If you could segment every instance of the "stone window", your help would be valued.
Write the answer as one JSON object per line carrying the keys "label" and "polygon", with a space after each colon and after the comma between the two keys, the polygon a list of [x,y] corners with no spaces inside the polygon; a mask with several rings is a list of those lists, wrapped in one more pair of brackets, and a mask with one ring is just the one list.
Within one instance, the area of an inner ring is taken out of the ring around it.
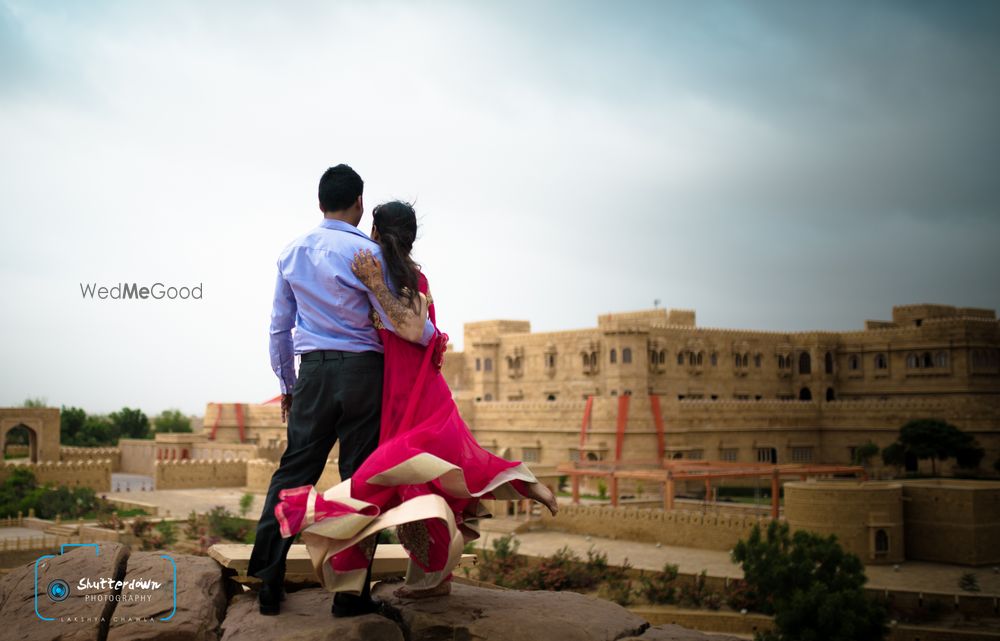
{"label": "stone window", "polygon": [[807,387],[802,387],[799,393],[799,400],[804,401],[812,401],[812,395],[811,390]]}
{"label": "stone window", "polygon": [[762,365],[762,354],[758,353],[754,355],[754,363],[756,368],[760,368]]}
{"label": "stone window", "polygon": [[725,461],[732,462],[736,462],[738,459],[738,448],[720,448],[719,453],[720,460]]}
{"label": "stone window", "polygon": [[523,447],[522,450],[522,462],[540,462],[540,447]]}
{"label": "stone window", "polygon": [[756,456],[757,462],[764,463],[770,463],[774,464],[777,463],[777,452],[776,448],[760,447],[756,449]]}
{"label": "stone window", "polygon": [[486,358],[484,361],[484,371],[488,372],[492,371],[493,367],[493,362],[491,358]]}
{"label": "stone window", "polygon": [[569,449],[569,460],[574,462],[579,461],[581,457],[580,454],[580,450],[575,448]]}
{"label": "stone window", "polygon": [[848,357],[848,366],[851,371],[856,371],[860,369],[860,360],[859,355],[853,354]]}
{"label": "stone window", "polygon": [[826,352],[824,359],[825,371],[826,374],[833,374],[834,370],[834,361],[833,356],[831,352]]}
{"label": "stone window", "polygon": [[919,368],[919,357],[915,354],[909,354],[907,357],[907,367],[912,369]]}
{"label": "stone window", "polygon": [[683,352],[678,352],[677,359],[677,364],[679,365],[683,365],[684,363],[684,356]]}
{"label": "stone window", "polygon": [[546,400],[550,402],[556,400],[556,395],[554,394],[548,394]]}
{"label": "stone window", "polygon": [[802,447],[791,447],[791,458],[793,463],[808,463],[813,461],[813,447],[804,446]]}
{"label": "stone window", "polygon": [[622,364],[630,364],[632,361],[632,353],[631,349],[626,347],[622,351]]}
{"label": "stone window", "polygon": [[930,352],[925,352],[922,357],[921,362],[922,367],[928,368],[933,367],[934,363],[932,356]]}
{"label": "stone window", "polygon": [[486,395],[485,393],[484,400],[487,401],[492,401],[493,399],[492,394],[488,393]]}
{"label": "stone window", "polygon": [[481,359],[477,357],[475,360],[475,370],[477,371],[481,371],[481,368],[482,364]]}
{"label": "stone window", "polygon": [[718,355],[716,352],[712,352],[710,356],[710,363],[713,367],[718,365]]}
{"label": "stone window", "polygon": [[617,363],[617,350],[613,348],[610,351],[609,357],[609,361],[612,365],[613,364]]}
{"label": "stone window", "polygon": [[875,556],[886,556],[889,552],[889,539],[888,535],[884,529],[878,529],[875,533]]}
{"label": "stone window", "polygon": [[803,374],[803,375],[811,373],[811,358],[809,352],[802,352],[799,357],[799,374]]}
{"label": "stone window", "polygon": [[666,360],[667,354],[666,350],[660,350],[659,355],[659,363],[661,364],[665,364]]}
{"label": "stone window", "polygon": [[704,456],[704,453],[702,449],[693,449],[688,452],[687,458],[690,460],[703,460]]}
{"label": "stone window", "polygon": [[874,360],[875,368],[881,370],[887,369],[888,365],[888,362],[885,354],[880,353],[876,355]]}
{"label": "stone window", "polygon": [[943,368],[947,368],[949,363],[948,352],[941,351],[936,354],[935,359],[935,363],[936,367]]}
{"label": "stone window", "polygon": [[785,369],[786,367],[786,359],[784,355],[778,355],[777,360],[778,358],[778,365],[779,369]]}

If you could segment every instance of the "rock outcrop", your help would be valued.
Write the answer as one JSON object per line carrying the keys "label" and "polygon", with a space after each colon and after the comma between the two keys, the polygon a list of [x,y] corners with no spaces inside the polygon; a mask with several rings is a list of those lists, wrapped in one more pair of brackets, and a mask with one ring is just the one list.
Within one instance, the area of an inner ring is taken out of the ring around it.
{"label": "rock outcrop", "polygon": [[[450,596],[423,600],[409,600],[393,597],[394,584],[379,584],[373,594],[384,602],[381,613],[349,618],[333,618],[330,613],[332,595],[315,586],[288,593],[279,616],[267,617],[259,615],[254,592],[242,592],[239,586],[225,578],[223,569],[212,558],[171,554],[177,565],[176,608],[173,597],[173,564],[157,552],[133,552],[120,544],[102,544],[97,555],[93,547],[81,547],[38,563],[38,613],[53,620],[42,620],[35,612],[35,563],[20,566],[0,580],[0,638],[27,641],[242,641],[363,641],[430,641],[464,639],[519,641],[696,641],[721,641],[727,637],[705,635],[675,626],[650,627],[644,619],[613,603],[569,592],[499,590],[456,583]],[[55,579],[64,579],[71,590],[64,600],[50,598],[45,589]],[[78,589],[81,577],[108,583],[84,590]]]}

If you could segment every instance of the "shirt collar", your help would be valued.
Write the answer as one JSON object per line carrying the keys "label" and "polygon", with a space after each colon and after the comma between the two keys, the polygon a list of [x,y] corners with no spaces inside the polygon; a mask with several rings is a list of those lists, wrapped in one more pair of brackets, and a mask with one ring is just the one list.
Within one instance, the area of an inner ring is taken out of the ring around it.
{"label": "shirt collar", "polygon": [[370,240],[370,237],[356,227],[346,222],[334,219],[327,219],[325,218],[321,221],[319,226],[323,228],[347,232],[355,234],[364,238]]}

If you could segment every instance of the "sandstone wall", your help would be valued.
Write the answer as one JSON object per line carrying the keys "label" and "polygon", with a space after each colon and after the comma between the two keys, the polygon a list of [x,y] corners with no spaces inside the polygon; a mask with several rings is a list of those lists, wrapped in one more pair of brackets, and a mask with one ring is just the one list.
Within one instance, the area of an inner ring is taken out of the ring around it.
{"label": "sandstone wall", "polygon": [[906,556],[910,559],[971,565],[995,564],[1000,562],[1000,549],[996,544],[1000,539],[1000,484],[957,480],[934,480],[903,481],[906,548]]}
{"label": "sandstone wall", "polygon": [[698,512],[681,510],[665,511],[661,509],[576,505],[561,505],[557,519],[544,513],[540,522],[543,527],[561,531],[615,539],[623,539],[641,542],[657,542],[668,545],[720,550],[729,550],[741,539],[747,537],[755,523],[765,528],[769,518],[746,515],[708,515]]}
{"label": "sandstone wall", "polygon": [[244,487],[247,481],[247,463],[243,460],[198,460],[184,459],[182,460],[158,461],[154,462],[154,486],[156,490],[223,487]]}
{"label": "sandstone wall", "polygon": [[111,461],[112,468],[112,472],[117,472],[121,471],[121,451],[119,447],[72,447],[62,446],[60,449],[60,460],[65,461],[78,461],[108,459]]}
{"label": "sandstone wall", "polygon": [[[108,492],[111,488],[112,461],[108,459],[101,460],[63,461],[45,461],[22,465],[34,473],[36,480],[39,484],[48,484],[72,487],[89,487],[98,492]],[[20,467],[13,464],[0,464],[0,482],[4,481],[15,467]]]}

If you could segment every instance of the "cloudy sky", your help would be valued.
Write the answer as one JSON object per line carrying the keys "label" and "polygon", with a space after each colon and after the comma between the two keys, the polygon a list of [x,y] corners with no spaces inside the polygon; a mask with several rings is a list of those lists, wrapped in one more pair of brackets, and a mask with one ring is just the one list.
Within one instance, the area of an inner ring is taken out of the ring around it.
{"label": "cloudy sky", "polygon": [[[702,326],[787,330],[860,328],[865,318],[887,318],[893,304],[928,302],[996,308],[1000,303],[1000,80],[1000,6],[995,3],[607,2],[36,2],[0,0],[0,407],[32,396],[98,413],[135,405],[152,414],[170,406],[201,414],[207,401],[262,401],[278,391],[266,351],[275,259],[285,244],[317,223],[316,184],[325,167],[347,161],[365,177],[367,206],[392,198],[415,199],[422,226],[417,255],[432,283],[442,326],[460,343],[463,322],[496,318],[528,319],[537,331],[594,326],[599,313],[663,306],[695,309]],[[82,299],[80,283],[203,284],[203,301],[99,301]]]}

